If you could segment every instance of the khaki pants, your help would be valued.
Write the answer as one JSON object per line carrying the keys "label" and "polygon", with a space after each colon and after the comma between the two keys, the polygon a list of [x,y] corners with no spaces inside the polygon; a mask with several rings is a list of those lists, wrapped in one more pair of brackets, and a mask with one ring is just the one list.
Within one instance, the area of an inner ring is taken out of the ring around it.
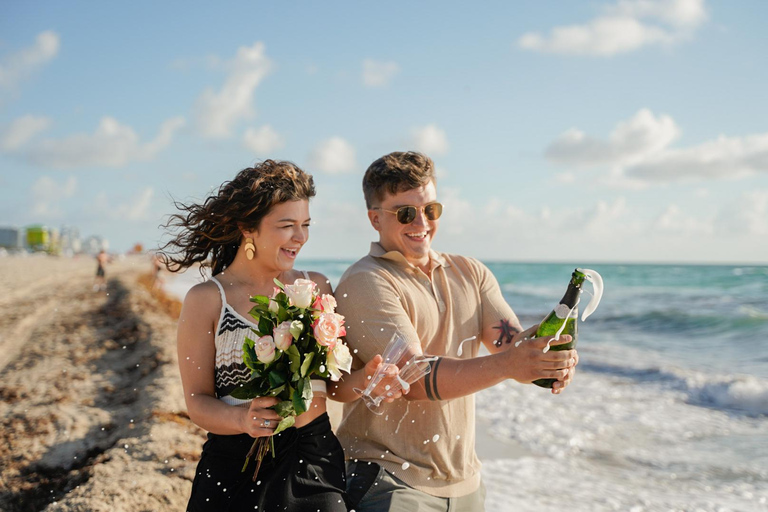
{"label": "khaki pants", "polygon": [[347,466],[347,486],[348,496],[355,512],[483,512],[486,491],[482,482],[476,491],[468,495],[455,498],[446,498],[436,497],[412,488],[396,477],[382,468],[376,463],[364,461],[348,461]]}

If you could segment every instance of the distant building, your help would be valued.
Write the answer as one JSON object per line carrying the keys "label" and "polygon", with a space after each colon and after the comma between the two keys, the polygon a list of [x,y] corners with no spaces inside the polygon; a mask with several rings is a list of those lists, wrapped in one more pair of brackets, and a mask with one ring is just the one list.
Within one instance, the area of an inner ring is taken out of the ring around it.
{"label": "distant building", "polygon": [[24,249],[24,231],[18,228],[12,227],[0,227],[0,247],[13,251],[18,251]]}
{"label": "distant building", "polygon": [[75,227],[69,226],[62,226],[60,233],[60,249],[62,255],[69,256],[80,253],[82,249],[82,242],[80,238],[79,230]]}
{"label": "distant building", "polygon": [[32,225],[26,227],[26,246],[30,248],[33,251],[48,251],[51,245],[51,237],[49,229],[43,225]]}

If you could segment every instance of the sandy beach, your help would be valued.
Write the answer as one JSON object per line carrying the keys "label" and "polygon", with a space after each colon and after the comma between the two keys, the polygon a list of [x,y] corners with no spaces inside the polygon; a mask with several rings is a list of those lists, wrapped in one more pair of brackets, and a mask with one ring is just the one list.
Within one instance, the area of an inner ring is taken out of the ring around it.
{"label": "sandy beach", "polygon": [[145,256],[126,257],[107,266],[107,290],[93,291],[94,261],[90,258],[69,259],[38,256],[23,258],[0,258],[0,346],[2,442],[0,446],[0,511],[151,511],[184,509],[204,433],[189,421],[184,406],[175,353],[175,320],[166,311],[166,306],[138,282],[141,275],[149,272],[149,262]]}

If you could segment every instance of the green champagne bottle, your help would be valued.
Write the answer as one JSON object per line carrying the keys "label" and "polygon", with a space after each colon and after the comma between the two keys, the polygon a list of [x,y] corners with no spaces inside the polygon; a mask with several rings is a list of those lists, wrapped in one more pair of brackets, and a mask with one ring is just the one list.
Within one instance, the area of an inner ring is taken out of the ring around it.
{"label": "green champagne bottle", "polygon": [[[582,286],[586,275],[577,268],[573,273],[567,289],[563,297],[558,304],[539,325],[534,337],[552,336],[565,334],[572,336],[572,341],[568,343],[550,346],[550,350],[555,351],[570,350],[576,346],[578,331],[578,304],[582,290]],[[546,388],[551,388],[556,379],[550,378],[533,380],[533,384]]]}

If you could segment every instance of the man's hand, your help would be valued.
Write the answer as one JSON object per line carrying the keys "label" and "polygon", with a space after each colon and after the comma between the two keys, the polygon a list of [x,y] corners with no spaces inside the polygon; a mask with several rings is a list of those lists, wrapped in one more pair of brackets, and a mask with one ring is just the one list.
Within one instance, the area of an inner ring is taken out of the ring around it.
{"label": "man's hand", "polygon": [[381,355],[377,355],[368,362],[364,368],[366,387],[378,370],[382,376],[381,380],[371,394],[373,396],[384,396],[384,402],[392,402],[402,396],[408,390],[402,390],[401,383],[398,379],[399,371],[397,365],[383,363],[383,359]]}
{"label": "man's hand", "polygon": [[508,377],[522,383],[529,383],[542,378],[557,379],[552,388],[552,394],[558,394],[571,382],[578,360],[578,355],[575,349],[559,351],[550,350],[543,352],[547,345],[554,346],[569,343],[573,338],[569,335],[562,335],[556,342],[553,335],[532,339],[525,339],[534,334],[538,326],[534,326],[514,336],[512,345],[505,353],[509,361]]}

